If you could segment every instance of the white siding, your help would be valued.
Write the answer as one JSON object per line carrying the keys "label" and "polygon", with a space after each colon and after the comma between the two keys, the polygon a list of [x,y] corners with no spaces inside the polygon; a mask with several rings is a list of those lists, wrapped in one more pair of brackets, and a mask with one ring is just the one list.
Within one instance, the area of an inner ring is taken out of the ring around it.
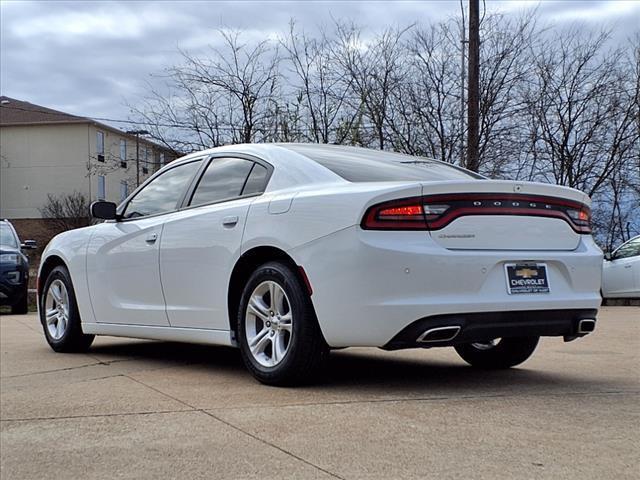
{"label": "white siding", "polygon": [[[78,191],[84,194],[90,202],[98,196],[98,176],[104,176],[106,200],[119,203],[123,192],[123,182],[127,184],[127,191],[131,192],[136,186],[136,156],[135,139],[112,130],[89,124],[48,124],[50,125],[8,126],[0,127],[0,218],[41,218],[39,209],[47,203],[47,194],[57,195],[68,194]],[[140,183],[144,182],[154,171],[152,146],[140,138]],[[127,164],[126,168],[121,167],[123,153]],[[104,156],[104,162],[96,161],[99,154]],[[148,174],[143,174],[143,166],[149,166]],[[148,154],[150,163],[144,161]]]}
{"label": "white siding", "polygon": [[90,196],[90,185],[87,177],[88,141],[88,125],[57,125],[18,127],[0,127],[0,218],[40,218],[39,208],[43,207],[47,201],[47,194],[58,195],[62,193],[71,193],[75,190]]}

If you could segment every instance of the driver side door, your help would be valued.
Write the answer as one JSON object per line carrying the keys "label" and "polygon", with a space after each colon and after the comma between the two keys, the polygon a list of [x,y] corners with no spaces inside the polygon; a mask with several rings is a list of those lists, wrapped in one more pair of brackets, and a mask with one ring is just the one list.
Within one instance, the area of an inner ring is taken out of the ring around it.
{"label": "driver side door", "polygon": [[175,211],[191,181],[200,167],[201,161],[197,160],[168,169],[153,177],[134,194],[122,210],[121,218],[116,221],[108,221],[96,226],[88,248],[87,257],[87,274],[89,291],[95,318],[98,323],[124,324],[150,326],[169,326],[165,308],[165,302],[160,281],[159,250],[164,222],[168,214]]}

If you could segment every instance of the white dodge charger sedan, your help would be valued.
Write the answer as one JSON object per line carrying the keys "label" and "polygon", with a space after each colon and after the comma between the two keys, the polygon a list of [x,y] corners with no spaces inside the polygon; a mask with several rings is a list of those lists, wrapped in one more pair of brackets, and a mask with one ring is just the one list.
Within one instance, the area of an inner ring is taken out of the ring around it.
{"label": "white dodge charger sedan", "polygon": [[540,336],[558,336],[570,341],[594,331],[600,296],[602,253],[591,238],[589,198],[580,191],[546,184],[491,180],[452,165],[429,159],[361,148],[308,144],[231,145],[188,155],[162,168],[119,205],[102,201],[91,204],[92,216],[107,221],[57,235],[42,255],[38,283],[39,313],[48,344],[57,352],[87,350],[96,334],[238,346],[248,370],[264,384],[287,385],[308,381],[318,372],[330,349],[354,346],[373,346],[388,349],[453,346],[466,362],[480,368],[507,368],[525,361],[533,352]]}

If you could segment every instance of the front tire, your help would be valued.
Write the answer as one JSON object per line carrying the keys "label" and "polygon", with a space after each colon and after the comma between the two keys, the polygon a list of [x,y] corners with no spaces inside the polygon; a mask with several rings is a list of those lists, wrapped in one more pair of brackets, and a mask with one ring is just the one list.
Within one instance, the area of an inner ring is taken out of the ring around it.
{"label": "front tire", "polygon": [[63,266],[58,266],[52,270],[46,280],[40,302],[40,318],[44,331],[46,339],[52,349],[57,352],[84,352],[89,348],[94,339],[94,335],[87,335],[82,332],[81,323],[74,290],[68,270]]}
{"label": "front tire", "polygon": [[320,370],[328,355],[328,348],[321,333],[309,296],[297,275],[289,266],[281,262],[269,262],[256,269],[247,282],[240,301],[237,323],[237,328],[242,358],[247,368],[257,380],[265,384],[279,386],[291,386],[312,381]]}
{"label": "front tire", "polygon": [[521,364],[530,357],[536,348],[540,337],[522,337],[520,338],[503,338],[484,342],[456,345],[455,349],[461,358],[471,365],[475,367],[486,369],[506,369]]}

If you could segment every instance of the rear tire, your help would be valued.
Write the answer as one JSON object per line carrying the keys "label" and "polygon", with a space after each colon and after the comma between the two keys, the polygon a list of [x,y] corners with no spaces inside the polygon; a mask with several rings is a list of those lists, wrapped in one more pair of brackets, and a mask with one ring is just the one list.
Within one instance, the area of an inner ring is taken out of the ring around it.
{"label": "rear tire", "polygon": [[29,289],[25,288],[24,294],[20,301],[11,307],[11,313],[15,315],[20,315],[28,313],[28,290]]}
{"label": "rear tire", "polygon": [[40,302],[40,318],[47,342],[54,351],[67,353],[74,352],[85,352],[90,346],[94,339],[94,335],[87,335],[82,332],[81,321],[72,282],[67,267],[59,266],[53,269],[46,280]]}
{"label": "rear tire", "polygon": [[238,339],[243,360],[247,368],[256,379],[265,384],[277,386],[292,386],[312,382],[321,370],[328,356],[328,348],[320,330],[309,295],[295,271],[283,262],[269,262],[257,268],[248,280],[241,297],[237,321]]}
{"label": "rear tire", "polygon": [[468,344],[456,345],[454,348],[461,358],[474,367],[486,369],[506,369],[521,364],[530,357],[536,348],[540,337],[522,337],[520,338],[503,338],[494,346],[489,346],[489,344],[477,344],[472,343]]}

